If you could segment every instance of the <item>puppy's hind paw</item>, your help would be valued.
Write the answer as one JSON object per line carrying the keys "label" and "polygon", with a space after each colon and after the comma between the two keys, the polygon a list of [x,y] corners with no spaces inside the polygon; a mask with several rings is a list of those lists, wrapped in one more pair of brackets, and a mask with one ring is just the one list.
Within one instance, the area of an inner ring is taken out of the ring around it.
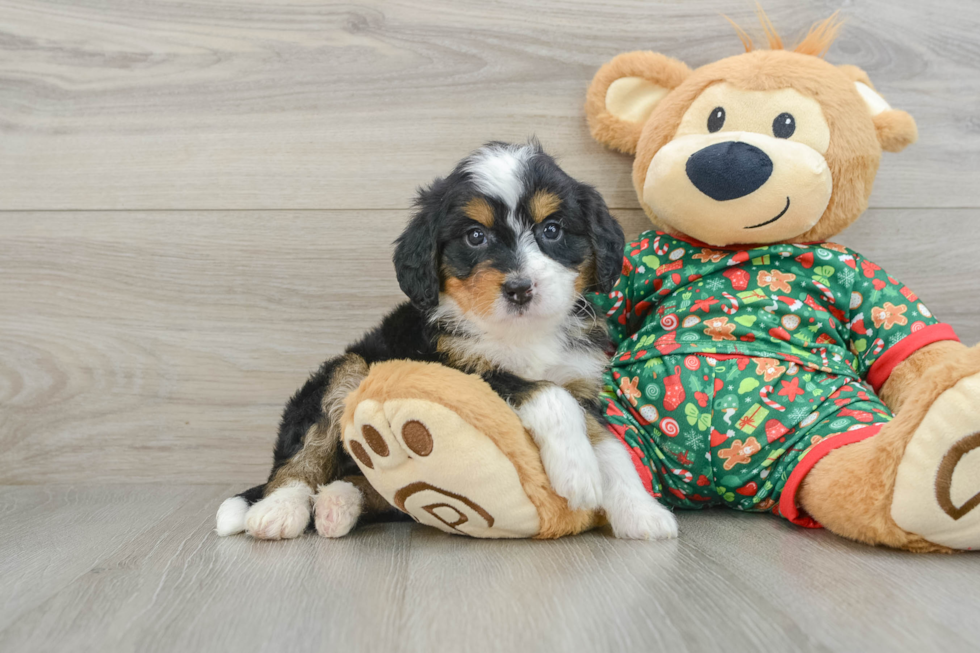
{"label": "puppy's hind paw", "polygon": [[317,532],[323,537],[334,538],[341,537],[349,533],[356,524],[362,510],[363,495],[352,483],[344,481],[336,481],[320,488],[314,502],[314,520]]}
{"label": "puppy's hind paw", "polygon": [[570,510],[594,510],[600,507],[602,500],[602,479],[598,464],[592,451],[589,449],[583,452],[584,456],[563,456],[561,461],[550,460],[545,462],[546,472],[556,493],[567,500]]}
{"label": "puppy's hind paw", "polygon": [[278,488],[265,498],[253,505],[245,515],[245,529],[248,534],[258,539],[274,540],[296,538],[304,532],[310,520],[310,501],[311,491],[305,484],[298,482]]}

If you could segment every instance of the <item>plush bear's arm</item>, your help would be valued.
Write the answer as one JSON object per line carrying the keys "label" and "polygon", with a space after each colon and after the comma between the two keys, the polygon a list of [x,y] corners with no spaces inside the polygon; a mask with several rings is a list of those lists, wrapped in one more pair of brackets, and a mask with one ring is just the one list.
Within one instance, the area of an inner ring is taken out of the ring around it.
{"label": "plush bear's arm", "polygon": [[925,393],[932,395],[928,386],[938,384],[945,388],[960,377],[956,363],[963,358],[968,349],[965,345],[958,341],[942,341],[930,344],[914,352],[894,369],[889,377],[879,391],[879,395],[893,413],[897,413],[905,402],[910,398]]}

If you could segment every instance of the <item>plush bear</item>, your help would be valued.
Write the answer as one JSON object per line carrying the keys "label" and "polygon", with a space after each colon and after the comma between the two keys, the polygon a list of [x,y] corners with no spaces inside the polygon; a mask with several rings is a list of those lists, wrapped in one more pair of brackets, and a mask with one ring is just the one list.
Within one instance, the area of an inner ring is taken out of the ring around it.
{"label": "plush bear", "polygon": [[[758,51],[742,31],[745,53],[695,69],[659,53],[635,52],[619,55],[599,70],[587,93],[586,116],[595,139],[634,158],[633,179],[639,201],[656,228],[626,247],[622,275],[613,292],[596,298],[617,348],[606,375],[605,412],[611,427],[630,451],[648,490],[668,505],[691,510],[717,504],[748,511],[770,511],[802,526],[820,526],[857,541],[919,551],[980,548],[980,349],[961,345],[950,327],[938,321],[913,292],[859,253],[829,241],[865,211],[882,150],[899,151],[916,140],[916,125],[908,114],[891,108],[860,68],[831,65],[821,58],[840,25],[832,18],[814,27],[791,52],[765,20],[770,49]],[[376,434],[386,455],[357,458],[365,477],[384,498],[419,521],[450,532],[482,537],[557,537],[602,524],[602,514],[572,510],[549,486],[534,444],[512,410],[479,379],[434,364],[395,362],[374,367],[366,381],[347,398],[342,430],[347,451],[372,449],[362,434]]]}
{"label": "plush bear", "polygon": [[853,540],[919,551],[980,548],[980,356],[980,349],[961,345],[951,328],[937,319],[915,293],[859,253],[829,241],[857,219],[866,208],[882,150],[898,152],[917,139],[916,125],[907,113],[892,109],[860,68],[830,65],[822,57],[840,26],[834,17],[814,26],[798,46],[788,51],[763,15],[770,48],[758,51],[744,31],[740,33],[747,52],[691,70],[684,63],[652,51],[621,54],[599,69],[588,91],[586,113],[595,139],[634,158],[633,180],[638,199],[655,228],[627,246],[622,277],[611,295],[599,299],[618,349],[605,379],[614,392],[607,403],[607,419],[631,447],[649,489],[675,508],[695,508],[718,504],[749,511],[770,511],[802,526],[823,527]]}

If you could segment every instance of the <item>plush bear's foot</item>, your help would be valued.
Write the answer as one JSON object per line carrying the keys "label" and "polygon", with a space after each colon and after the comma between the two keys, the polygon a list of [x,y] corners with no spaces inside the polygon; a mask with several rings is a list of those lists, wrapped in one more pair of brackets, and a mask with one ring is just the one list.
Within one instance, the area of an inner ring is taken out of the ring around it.
{"label": "plush bear's foot", "polygon": [[363,497],[362,492],[351,483],[346,481],[336,481],[320,487],[314,501],[314,521],[317,532],[323,537],[337,538],[348,534],[355,525],[362,511]]}
{"label": "plush bear's foot", "polygon": [[440,365],[405,361],[395,361],[374,365],[370,374],[347,399],[342,422],[344,444],[371,485],[387,501],[420,522],[450,533],[486,538],[553,537],[585,530],[598,522],[593,512],[569,510],[566,502],[551,490],[535,446],[514,411],[481,379]]}
{"label": "plush bear's foot", "polygon": [[309,487],[304,483],[297,481],[278,488],[266,497],[249,508],[245,516],[245,529],[248,534],[258,539],[278,540],[296,538],[304,532],[310,520],[310,500],[312,493]]}
{"label": "plush bear's foot", "polygon": [[891,507],[891,517],[900,528],[919,535],[929,541],[954,549],[980,550],[980,373],[963,379],[941,394],[930,407],[909,441],[898,467]]}

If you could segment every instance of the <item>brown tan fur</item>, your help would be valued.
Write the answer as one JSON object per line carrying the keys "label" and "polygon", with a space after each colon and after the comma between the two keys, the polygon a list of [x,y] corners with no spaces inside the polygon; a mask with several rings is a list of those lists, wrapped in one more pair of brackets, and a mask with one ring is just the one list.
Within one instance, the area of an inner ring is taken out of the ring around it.
{"label": "brown tan fur", "polygon": [[488,437],[514,465],[525,493],[537,509],[540,517],[540,530],[535,539],[550,539],[587,530],[599,524],[601,519],[594,512],[570,510],[565,499],[554,493],[546,476],[537,447],[513,410],[481,378],[437,364],[408,361],[389,361],[372,366],[371,372],[358,388],[347,397],[341,422],[344,427],[352,422],[355,408],[362,400],[371,399],[381,402],[396,398],[427,400],[449,408]]}
{"label": "brown tan fur", "polygon": [[[826,50],[840,25],[834,16],[815,26],[794,52],[779,49],[754,50],[749,38],[747,53],[715,62],[692,71],[681,62],[654,52],[632,52],[619,55],[601,68],[594,78],[587,95],[586,110],[592,135],[608,146],[628,154],[636,153],[633,169],[634,186],[640,199],[648,168],[655,154],[673,138],[684,114],[698,96],[709,86],[723,81],[745,91],[763,91],[790,88],[819,102],[831,132],[830,146],[825,155],[833,180],[833,193],[823,216],[812,229],[791,239],[796,243],[826,240],[851,224],[866,208],[883,147],[893,152],[916,140],[914,120],[904,112],[890,109],[869,120],[867,109],[852,85],[855,80],[871,85],[865,74],[854,66],[835,67],[813,54]],[[628,123],[610,114],[605,107],[606,92],[613,82],[625,76],[641,77],[671,91],[653,110],[644,123]],[[675,236],[684,236],[658,219],[648,205],[640,202],[654,225]],[[763,19],[771,46],[782,49],[782,43],[768,21]]]}
{"label": "brown tan fur", "polygon": [[494,223],[494,213],[492,208],[488,202],[482,197],[473,197],[464,207],[464,213],[471,219],[479,223],[488,228],[492,228]]}
{"label": "brown tan fur", "polygon": [[501,287],[505,280],[505,274],[482,263],[475,268],[472,274],[464,279],[453,276],[446,277],[444,283],[445,291],[459,306],[463,313],[472,313],[482,316],[490,315],[494,305],[501,293]]}
{"label": "brown tan fur", "polygon": [[561,200],[556,194],[542,190],[538,190],[532,197],[529,203],[530,213],[532,218],[536,223],[540,223],[556,212],[561,204]]}
{"label": "brown tan fur", "polygon": [[322,402],[325,419],[312,426],[306,434],[303,448],[287,462],[279,468],[267,485],[266,497],[278,488],[295,481],[301,481],[312,489],[317,487],[334,477],[336,460],[334,454],[341,439],[340,419],[344,406],[344,397],[354,389],[368,373],[368,367],[362,358],[354,354],[346,354],[343,362],[336,370]]}
{"label": "brown tan fur", "polygon": [[970,349],[957,342],[939,342],[922,348],[896,367],[879,395],[897,415],[876,436],[832,451],[813,467],[799,490],[800,505],[825,527],[840,535],[869,544],[880,544],[919,552],[952,551],[897,527],[890,515],[896,472],[908,443],[932,404],[940,394],[968,375],[980,373],[980,346]]}

